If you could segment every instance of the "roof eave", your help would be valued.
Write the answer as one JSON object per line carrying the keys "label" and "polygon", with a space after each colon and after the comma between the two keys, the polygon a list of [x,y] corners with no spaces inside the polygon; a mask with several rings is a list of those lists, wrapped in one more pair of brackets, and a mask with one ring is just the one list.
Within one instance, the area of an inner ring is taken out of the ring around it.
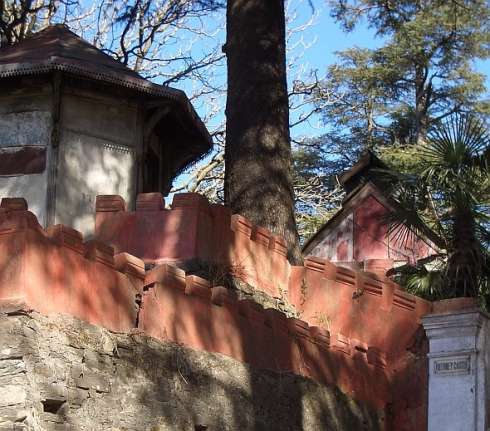
{"label": "roof eave", "polygon": [[6,64],[0,65],[0,79],[27,76],[32,76],[52,73],[56,71],[73,74],[78,77],[84,78],[119,86],[139,92],[150,96],[163,97],[176,101],[190,118],[209,149],[203,152],[203,156],[213,147],[212,138],[204,124],[198,115],[184,92],[173,88],[152,83],[142,78],[126,78],[115,72],[96,72],[72,63],[68,63],[56,57],[51,58],[42,62]]}

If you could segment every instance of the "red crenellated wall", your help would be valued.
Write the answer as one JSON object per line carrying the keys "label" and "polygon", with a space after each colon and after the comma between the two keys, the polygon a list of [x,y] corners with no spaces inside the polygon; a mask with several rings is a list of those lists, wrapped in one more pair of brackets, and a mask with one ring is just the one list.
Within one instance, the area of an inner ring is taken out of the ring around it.
{"label": "red crenellated wall", "polygon": [[54,313],[65,313],[115,331],[128,331],[132,329],[136,320],[137,308],[135,301],[136,293],[143,289],[144,267],[143,261],[123,253],[114,257],[113,248],[97,241],[88,241],[84,243],[81,233],[63,225],[57,225],[44,230],[39,224],[34,214],[28,211],[24,199],[3,199],[0,209],[0,302],[2,310],[17,309],[33,309],[45,314]]}
{"label": "red crenellated wall", "polygon": [[[60,225],[43,230],[22,199],[3,199],[0,208],[0,309],[33,309],[43,313],[66,313],[115,331],[127,332],[136,329],[161,340],[170,340],[195,348],[224,354],[257,367],[299,374],[323,383],[335,385],[351,397],[386,411],[387,421],[394,430],[416,431],[425,428],[427,409],[427,380],[426,341],[419,319],[432,310],[432,304],[404,292],[388,278],[371,273],[346,269],[320,259],[307,258],[303,267],[291,267],[287,261],[284,241],[240,216],[232,216],[224,206],[211,205],[201,196],[193,194],[175,195],[171,210],[164,210],[160,194],[145,194],[138,197],[136,212],[126,212],[124,200],[117,196],[104,196],[97,199],[97,240],[84,242],[81,233]],[[217,262],[231,267],[239,277],[256,288],[276,297],[283,295],[298,309],[300,319],[289,318],[275,309],[265,310],[255,302],[237,299],[233,291],[217,286],[163,262],[179,263],[190,259]],[[145,272],[143,261],[139,259],[159,265]]]}
{"label": "red crenellated wall", "polygon": [[229,209],[221,205],[212,205],[201,195],[193,193],[178,194],[174,196],[171,209],[163,209],[163,196],[158,193],[138,194],[135,212],[125,211],[126,205],[120,196],[98,196],[96,204],[96,238],[113,245],[116,251],[124,251],[140,257],[147,263],[179,263],[194,259],[221,264],[236,276],[252,286],[264,291],[272,296],[277,296],[288,288],[289,264],[286,258],[286,247],[283,239],[273,235],[266,229],[252,225],[247,219],[239,215],[231,215]]}
{"label": "red crenellated wall", "polygon": [[185,272],[172,266],[162,265],[147,273],[139,323],[144,332],[157,338],[181,343],[194,348],[224,354],[256,367],[299,374],[327,384],[335,385],[351,397],[365,402],[378,409],[384,409],[391,400],[389,381],[390,377],[385,363],[380,358],[378,348],[366,345],[366,350],[358,350],[347,341],[347,346],[330,345],[330,333],[325,329],[313,326],[300,319],[288,318],[282,313],[274,309],[264,309],[258,304],[249,300],[238,300],[232,291],[219,286],[211,287],[207,281],[195,276],[186,276]]}
{"label": "red crenellated wall", "polygon": [[[238,215],[231,215],[226,207],[209,204],[203,196],[191,193],[175,195],[170,211],[163,209],[163,197],[157,193],[138,195],[135,212],[127,212],[122,197],[102,196],[97,197],[96,234],[99,239],[113,245],[117,251],[124,251],[138,256],[148,263],[174,263],[196,258],[206,261],[219,262],[231,267],[235,275],[262,291],[277,297],[283,292],[301,314],[302,318],[311,324],[326,326],[343,337],[374,344],[392,356],[404,351],[412,336],[419,326],[421,316],[430,312],[430,303],[405,292],[386,277],[367,272],[350,270],[317,258],[306,258],[304,267],[291,267],[286,258],[286,249],[283,241],[265,229],[254,226],[246,219]],[[371,260],[374,269],[379,262]]]}
{"label": "red crenellated wall", "polygon": [[[383,260],[368,260],[367,265],[373,272],[353,271],[316,258],[307,258],[303,267],[291,267],[287,260],[283,241],[238,215],[232,216],[225,207],[208,203],[202,196],[195,194],[175,195],[170,210],[163,209],[163,200],[160,194],[143,194],[138,196],[136,211],[129,213],[120,197],[99,196],[97,200],[96,231],[99,238],[110,243],[118,250],[136,254],[148,263],[181,262],[194,258],[228,265],[236,270],[234,274],[257,289],[276,297],[285,295],[300,313],[303,324],[328,329],[331,339],[329,354],[335,364],[345,364],[338,373],[338,381],[331,380],[326,374],[319,377],[320,381],[333,382],[355,398],[370,399],[377,405],[385,403],[395,430],[417,430],[425,428],[427,401],[426,342],[420,318],[431,311],[432,304],[407,293],[385,276],[379,275],[387,263]],[[269,367],[265,353],[271,344],[264,333],[264,340],[250,335],[251,329],[240,320],[246,313],[237,305],[220,308],[203,294],[189,292],[209,292],[209,285],[201,289],[189,287],[190,279],[181,274],[163,277],[178,288],[169,291],[167,284],[146,279],[146,284],[154,286],[143,303],[142,318],[147,332],[161,339],[169,339],[205,349],[224,353],[259,366],[263,360]],[[208,327],[209,344],[201,344],[206,338],[196,336],[197,328]],[[219,321],[226,322],[227,332],[222,333],[210,324]],[[378,391],[379,372],[388,386],[388,391]],[[163,319],[148,316],[162,316],[163,310],[181,310]],[[375,367],[378,374],[374,379],[368,368]],[[260,346],[260,356],[254,356],[252,349]],[[238,320],[230,324],[230,315]],[[377,392],[385,394],[380,398],[376,397]],[[173,325],[180,329],[172,332]],[[283,340],[290,347],[292,342]],[[373,388],[373,393],[364,388]]]}
{"label": "red crenellated wall", "polygon": [[290,301],[301,314],[302,318],[312,324],[325,324],[332,331],[354,340],[363,340],[363,342],[375,345],[392,357],[404,352],[409,344],[412,336],[420,326],[422,316],[430,313],[432,304],[430,302],[404,292],[400,287],[386,277],[363,271],[353,271],[317,258],[307,258],[303,267],[292,267],[288,292]]}
{"label": "red crenellated wall", "polygon": [[427,408],[427,343],[421,323],[421,317],[432,312],[432,303],[404,292],[399,286],[386,277],[363,271],[353,271],[317,258],[307,258],[303,267],[292,267],[288,293],[291,302],[301,314],[302,319],[312,325],[325,325],[332,335],[331,342],[332,347],[367,351],[369,357],[369,346],[376,346],[374,361],[385,366],[390,377],[390,410],[395,430],[426,430]]}

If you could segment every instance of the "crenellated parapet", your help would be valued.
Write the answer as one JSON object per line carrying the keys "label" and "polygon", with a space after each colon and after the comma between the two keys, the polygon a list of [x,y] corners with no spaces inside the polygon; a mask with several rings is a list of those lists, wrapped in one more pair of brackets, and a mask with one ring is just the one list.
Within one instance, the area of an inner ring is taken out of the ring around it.
{"label": "crenellated parapet", "polygon": [[65,225],[56,225],[43,230],[33,213],[28,211],[27,204],[24,199],[3,199],[0,206],[0,308],[4,311],[28,310],[33,309],[44,314],[55,313],[65,313],[115,331],[128,331],[133,328],[137,313],[136,294],[142,290],[144,277],[144,265],[142,261],[124,253],[115,255],[112,247],[95,240],[85,241],[81,233]]}
{"label": "crenellated parapet", "polygon": [[[385,352],[387,362],[405,351],[420,325],[421,317],[431,311],[431,303],[407,293],[388,278],[375,272],[355,271],[318,258],[307,258],[302,267],[292,267],[287,260],[285,241],[264,228],[254,225],[245,217],[231,214],[228,208],[221,205],[212,205],[203,196],[193,193],[178,194],[174,196],[171,209],[164,209],[162,196],[156,193],[138,195],[135,211],[127,212],[125,202],[119,196],[101,196],[97,198],[96,230],[98,238],[113,245],[117,251],[125,251],[140,257],[147,263],[168,263],[179,264],[195,259],[220,265],[233,276],[272,296],[286,296],[290,303],[294,305],[300,316],[311,325],[327,328],[333,333],[355,340],[359,339],[376,346]],[[373,261],[371,266],[375,270],[384,262]]]}
{"label": "crenellated parapet", "polygon": [[193,259],[219,266],[223,269],[244,282],[275,297],[287,290],[290,267],[286,257],[286,245],[284,240],[261,227],[252,225],[250,221],[239,215],[232,215],[229,209],[221,205],[210,204],[205,197],[195,193],[175,194],[170,210],[164,208],[162,195],[158,193],[138,194],[135,211],[127,211],[125,201],[119,196],[98,196],[96,204],[96,236],[101,240],[110,244],[118,251],[124,251],[140,257],[148,264],[160,264],[164,263],[183,264]]}
{"label": "crenellated parapet", "polygon": [[[261,305],[249,300],[238,300],[235,292],[220,286],[212,287],[208,281],[185,272],[170,265],[160,265],[147,273],[138,327],[145,333],[164,341],[172,341],[197,349],[224,354],[255,367],[268,369],[280,372],[290,372],[308,377],[325,384],[334,385],[353,398],[367,402],[377,408],[384,408],[391,400],[389,384],[390,378],[383,352],[377,347],[358,340],[352,340],[339,334],[332,334],[327,330],[318,326],[311,326],[303,320],[287,317],[276,309],[264,309]],[[337,343],[331,344],[331,339],[341,339],[347,348],[341,348]]]}
{"label": "crenellated parapet", "polygon": [[[114,254],[114,249],[99,239],[85,241],[81,233],[62,224],[43,229],[33,214],[28,211],[26,201],[20,200],[2,200],[0,208],[0,307],[3,312],[14,312],[34,310],[44,314],[56,313],[67,314],[114,331],[131,332],[135,330],[163,341],[176,342],[196,349],[223,354],[255,367],[281,372],[289,372],[308,377],[323,384],[334,385],[353,398],[367,403],[378,409],[383,409],[391,400],[389,371],[384,360],[385,354],[379,347],[335,333],[297,318],[290,318],[276,309],[265,309],[253,300],[239,300],[236,291],[213,285],[205,279],[191,275],[173,265],[163,264],[145,272],[143,260],[124,252]],[[266,231],[249,226],[243,218],[233,216],[230,221],[237,234],[233,244],[247,241],[262,247],[269,253],[285,258],[285,245]],[[144,202],[146,211],[164,211],[149,199]]]}
{"label": "crenellated parapet", "polygon": [[[147,279],[148,290],[143,305],[140,322],[145,325],[145,331],[160,339],[169,339],[193,346],[223,353],[253,364],[271,366],[266,353],[280,349],[271,357],[284,359],[283,347],[296,359],[296,351],[309,352],[307,347],[299,348],[298,339],[308,339],[306,346],[312,346],[311,331],[324,331],[330,335],[328,354],[322,356],[322,364],[330,364],[323,358],[330,357],[335,365],[344,364],[350,372],[344,375],[339,369],[321,368],[319,381],[335,383],[345,391],[353,390],[349,385],[356,385],[365,378],[368,386],[377,384],[371,380],[370,367],[382,371],[389,381],[390,395],[383,400],[393,399],[392,412],[397,427],[407,426],[411,429],[424,429],[426,417],[427,364],[425,357],[426,341],[421,328],[421,317],[431,311],[432,304],[407,293],[383,274],[388,263],[379,259],[365,262],[367,271],[353,270],[318,258],[307,258],[301,267],[290,266],[286,258],[286,246],[283,239],[273,235],[266,229],[254,225],[241,215],[231,215],[227,207],[209,204],[205,198],[196,194],[175,195],[170,209],[163,209],[163,200],[159,194],[139,195],[136,211],[128,212],[125,204],[119,197],[99,196],[97,202],[97,235],[120,251],[125,250],[140,257],[147,263],[181,263],[194,259],[220,264],[235,277],[272,296],[283,296],[293,305],[302,320],[288,324],[283,314],[278,323],[265,317],[274,313],[238,303],[232,293],[221,287],[213,287],[201,281],[197,284],[184,274],[163,266],[153,271],[168,271],[169,285]],[[308,364],[304,369],[296,368],[294,372],[307,375],[317,368]],[[202,345],[206,339],[195,334],[203,329],[210,331],[209,344]],[[266,338],[270,327],[285,329]],[[181,310],[161,320],[164,310]],[[409,400],[398,395],[400,391],[410,395]],[[279,369],[288,370],[292,365],[283,364]],[[223,327],[214,325],[210,322],[225,322]],[[224,305],[217,305],[215,298],[221,298]],[[357,395],[364,394],[364,389],[356,388]],[[337,380],[328,379],[329,374],[338,376]],[[182,333],[172,328],[186,328]],[[168,286],[177,286],[177,290],[169,290]],[[281,340],[278,346],[271,340]],[[242,322],[246,316],[249,324]]]}
{"label": "crenellated parapet", "polygon": [[334,332],[342,334],[353,339],[360,339],[377,346],[389,354],[392,359],[405,352],[421,322],[421,317],[429,313],[432,306],[430,302],[405,292],[389,278],[372,273],[344,268],[318,258],[307,258],[303,267],[292,267],[288,292],[290,301],[300,313],[303,319],[313,324],[322,324]]}
{"label": "crenellated parapet", "polygon": [[[223,354],[255,367],[298,374],[328,385],[335,385],[352,398],[366,402],[377,408],[389,408],[395,428],[413,430],[424,429],[426,417],[426,386],[427,382],[426,341],[420,323],[421,317],[433,310],[433,304],[407,293],[385,276],[370,272],[349,269],[321,259],[307,258],[302,266],[292,266],[287,262],[285,241],[220,205],[212,205],[202,196],[195,194],[175,195],[170,209],[165,209],[162,196],[156,193],[138,195],[135,211],[127,211],[126,204],[120,196],[98,196],[96,217],[97,239],[85,240],[81,233],[67,226],[57,225],[43,230],[23,199],[3,199],[0,205],[0,307],[3,311],[34,310],[44,313],[66,313],[114,331],[128,332],[136,330],[160,340],[176,342],[196,349]],[[193,260],[211,263],[269,296],[286,298],[294,307],[299,318],[289,318],[277,309],[265,309],[253,300],[243,300],[236,290],[220,286],[217,279],[203,279],[177,267]]]}
{"label": "crenellated parapet", "polygon": [[330,330],[331,334],[338,334],[331,341],[332,348],[347,351],[366,352],[369,362],[386,368],[391,376],[390,388],[393,400],[391,410],[394,429],[418,430],[426,428],[427,402],[427,342],[421,324],[421,318],[432,311],[433,304],[404,291],[395,283],[387,277],[366,271],[355,271],[318,258],[307,258],[302,267],[292,267],[288,292],[290,302],[295,306],[304,320],[313,325],[322,325]]}

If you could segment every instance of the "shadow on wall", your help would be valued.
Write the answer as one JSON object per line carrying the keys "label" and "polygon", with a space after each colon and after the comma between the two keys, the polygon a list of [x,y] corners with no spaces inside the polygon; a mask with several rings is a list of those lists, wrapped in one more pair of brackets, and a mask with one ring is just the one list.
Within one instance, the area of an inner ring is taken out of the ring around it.
{"label": "shadow on wall", "polygon": [[[63,157],[60,163],[56,197],[56,222],[65,224],[83,232],[87,236],[92,236],[94,232],[94,217],[96,196],[103,191],[111,190],[115,193],[131,198],[134,185],[128,181],[127,172],[133,170],[133,157],[129,150],[108,149],[104,147],[104,142],[88,138],[83,142],[79,139],[69,140],[62,149]],[[31,211],[36,215],[40,224],[45,227],[47,216],[47,200],[48,174],[49,166],[43,173],[23,175],[0,176],[0,189],[3,197],[13,197],[22,196],[29,202]]]}
{"label": "shadow on wall", "polygon": [[286,245],[283,239],[270,233],[267,229],[252,225],[250,221],[238,215],[231,215],[229,209],[221,205],[211,205],[204,197],[193,193],[179,194],[174,196],[171,210],[163,209],[162,195],[158,193],[138,194],[135,212],[127,212],[124,200],[119,196],[97,196],[96,233],[97,238],[114,246],[117,252],[127,252],[140,257],[149,265],[168,263],[189,267],[189,263],[196,260],[220,267],[245,283],[274,297],[285,295],[288,288],[289,264],[286,258]]}
{"label": "shadow on wall", "polygon": [[[0,329],[8,328],[12,338],[7,340],[18,360],[22,357],[25,367],[36,373],[35,379],[30,379],[28,406],[13,406],[1,410],[3,415],[10,412],[19,424],[18,410],[37,412],[38,424],[46,428],[67,426],[74,429],[190,430],[316,430],[320,429],[345,430],[366,430],[381,429],[373,412],[351,400],[335,388],[324,386],[290,373],[279,374],[269,371],[249,367],[224,356],[190,349],[174,343],[163,343],[142,335],[115,334],[67,316],[52,316],[45,318],[34,312],[27,315],[0,315]],[[20,383],[18,379],[11,379],[8,384]]]}
{"label": "shadow on wall", "polygon": [[[232,267],[238,262],[244,269],[238,276],[245,283],[273,297],[286,296],[305,322],[287,323],[285,332],[315,340],[308,325],[324,327],[332,333],[332,348],[320,356],[326,365],[315,374],[315,360],[305,361],[309,347],[300,346],[298,354],[297,341],[281,340],[280,346],[291,346],[292,371],[339,387],[350,396],[384,406],[398,400],[388,409],[399,429],[423,429],[426,419],[426,345],[413,342],[421,328],[420,318],[431,310],[432,304],[406,293],[387,278],[371,273],[346,269],[320,259],[308,258],[302,267],[290,267],[284,252],[284,243],[265,229],[254,226],[246,219],[237,215],[231,216],[223,206],[209,205],[205,198],[195,194],[175,195],[171,210],[163,210],[161,194],[139,194],[135,212],[126,212],[124,202],[119,196],[99,196],[97,202],[97,233],[99,238],[114,245],[118,251],[128,251],[140,256],[150,265],[165,262],[184,262],[195,257],[208,262],[220,262]],[[164,267],[160,267],[162,287],[154,290],[165,305],[152,313],[156,316],[177,308],[164,286],[174,286],[171,292],[179,297],[179,304],[196,304],[165,321],[150,322],[145,330],[158,338],[174,340],[201,349],[221,352],[258,366],[289,370],[288,365],[281,367],[269,363],[262,353],[263,360],[244,358],[234,351],[216,350],[216,346],[195,344],[193,327],[213,329],[212,322],[227,322],[226,328],[237,328],[237,323],[218,314],[209,322],[192,322],[193,316],[211,316],[216,307],[209,307],[215,300],[215,287],[210,294],[209,284],[204,280],[192,280],[176,270],[166,279]],[[254,319],[261,330],[242,331],[239,338],[249,337],[251,346],[266,346],[261,352],[272,351],[277,334],[267,335],[267,328],[274,327],[267,312],[256,308],[233,305],[234,298],[228,298],[232,315]],[[396,394],[393,387],[387,395],[385,381],[413,389],[410,393]],[[168,329],[177,323],[188,326],[189,338],[181,327],[177,333],[159,332],[158,325]],[[156,270],[147,274],[146,285],[159,284],[152,275]],[[194,296],[200,297],[206,305],[197,313],[199,302]],[[209,336],[212,341],[223,336],[218,331]],[[272,355],[277,358],[289,357],[279,350]],[[323,359],[323,355],[332,356],[331,363]],[[253,337],[248,334],[263,334],[265,338]],[[422,383],[415,388],[410,381]],[[404,397],[410,398],[408,409]]]}
{"label": "shadow on wall", "polygon": [[40,224],[44,226],[46,218],[46,205],[45,198],[47,191],[46,187],[47,181],[47,174],[45,172],[41,174],[33,174],[16,176],[0,176],[0,187],[2,197],[12,197],[23,196],[27,201],[31,203],[31,210],[37,217]]}
{"label": "shadow on wall", "polygon": [[0,296],[4,309],[20,307],[26,309],[34,309],[44,314],[53,313],[66,313],[116,331],[128,331],[133,328],[137,313],[135,297],[144,275],[139,275],[140,281],[124,255],[114,257],[112,248],[96,241],[83,241],[82,234],[65,226],[57,225],[44,230],[38,223],[36,217],[28,210],[24,199],[8,199],[4,198],[0,207]]}
{"label": "shadow on wall", "polygon": [[[147,273],[146,284],[142,308],[139,318],[139,326],[143,332],[161,340],[169,340],[200,350],[220,353],[251,365],[253,369],[269,369],[276,380],[276,389],[268,387],[259,379],[252,378],[249,382],[249,395],[252,399],[256,424],[253,429],[268,429],[279,421],[274,415],[283,414],[283,426],[274,429],[319,429],[312,427],[303,428],[302,424],[315,420],[318,425],[331,426],[335,421],[345,423],[346,429],[364,429],[364,424],[370,424],[366,429],[383,429],[380,417],[376,418],[376,413],[383,417],[383,406],[375,402],[387,394],[376,394],[370,401],[366,395],[366,387],[356,387],[364,394],[363,401],[356,403],[345,396],[338,399],[335,408],[343,406],[338,410],[326,403],[319,403],[316,414],[312,416],[309,394],[303,391],[301,384],[288,387],[286,383],[292,374],[307,376],[330,386],[352,387],[356,384],[348,381],[350,377],[362,386],[359,376],[366,372],[366,382],[373,383],[373,369],[362,360],[344,359],[342,352],[328,352],[328,340],[319,336],[314,340],[310,335],[307,323],[294,319],[288,319],[276,310],[263,310],[258,304],[247,300],[237,301],[232,292],[220,286],[211,288],[206,281],[194,276],[185,276],[184,272],[173,267],[162,265]],[[356,424],[357,428],[348,428],[347,423]],[[378,379],[383,380],[383,374],[378,372]],[[373,385],[378,389],[384,385]],[[282,392],[281,384],[286,386]],[[286,397],[287,403],[281,398]]]}
{"label": "shadow on wall", "polygon": [[133,172],[135,159],[132,147],[123,151],[123,146],[114,145],[107,147],[108,142],[93,137],[85,136],[83,140],[71,131],[63,131],[65,143],[62,147],[57,188],[56,219],[57,223],[62,223],[81,231],[84,235],[91,237],[94,232],[94,217],[96,196],[103,191],[119,194],[128,198],[132,197],[134,185],[129,179],[134,177],[127,172]]}
{"label": "shadow on wall", "polygon": [[[241,387],[236,380],[217,374],[213,364],[203,367],[196,372],[186,361],[186,354],[179,356],[177,370],[184,382],[177,390],[178,396],[197,425],[207,426],[211,429],[364,429],[369,430],[388,429],[383,422],[384,408],[390,400],[386,391],[385,372],[365,361],[368,352],[348,346],[349,354],[339,349],[329,349],[325,332],[315,331],[302,321],[291,319],[274,310],[265,311],[251,301],[237,301],[229,290],[218,287],[211,288],[206,281],[169,266],[160,266],[145,274],[143,262],[124,253],[113,256],[112,248],[96,241],[83,242],[81,234],[67,227],[57,226],[45,231],[41,228],[23,200],[5,199],[0,207],[0,297],[3,310],[10,311],[34,309],[42,313],[65,313],[118,332],[130,332],[137,327],[160,340],[180,343],[196,349],[221,353],[252,365],[254,369],[267,369],[275,371],[256,373],[250,368],[240,377]],[[141,403],[156,403],[163,417],[173,418],[172,408],[164,403],[158,404],[152,394],[164,397],[166,358],[153,358],[154,364],[150,367],[138,353],[129,354],[135,375],[143,372],[152,382],[153,388],[138,388]],[[312,383],[292,374],[307,376],[330,386],[323,398],[311,397]],[[349,396],[343,395],[335,387],[351,389]],[[202,406],[212,402],[214,407],[206,409]],[[141,298],[142,304],[139,314],[137,304]],[[174,227],[182,232],[186,225]]]}

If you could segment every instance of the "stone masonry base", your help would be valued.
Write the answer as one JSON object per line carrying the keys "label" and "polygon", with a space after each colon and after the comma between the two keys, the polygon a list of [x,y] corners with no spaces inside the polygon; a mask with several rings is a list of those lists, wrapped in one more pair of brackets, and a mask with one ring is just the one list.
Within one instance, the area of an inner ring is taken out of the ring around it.
{"label": "stone masonry base", "polygon": [[0,314],[0,430],[142,430],[154,431],[173,430],[185,431],[252,430],[386,430],[383,412],[377,412],[348,398],[337,389],[320,385],[308,379],[288,373],[281,374],[265,370],[256,370],[222,355],[192,350],[173,343],[163,343],[136,333],[128,335],[114,333],[68,316],[53,315],[48,317],[33,312],[26,314]]}

